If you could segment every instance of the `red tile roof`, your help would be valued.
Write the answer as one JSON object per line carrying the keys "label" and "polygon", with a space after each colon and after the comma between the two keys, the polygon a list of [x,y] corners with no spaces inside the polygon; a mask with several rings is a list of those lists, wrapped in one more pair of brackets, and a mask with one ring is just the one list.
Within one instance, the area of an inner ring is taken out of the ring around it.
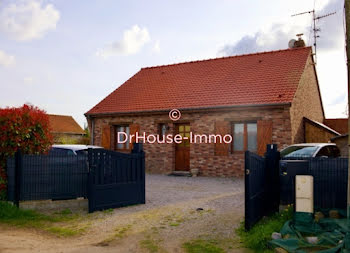
{"label": "red tile roof", "polygon": [[332,128],[338,132],[342,134],[344,134],[348,133],[348,119],[346,118],[337,118],[335,119],[326,119],[324,120],[324,124]]}
{"label": "red tile roof", "polygon": [[251,105],[278,104],[291,103],[308,59],[311,53],[311,47],[291,49],[220,58],[143,68],[89,111],[87,115],[91,114],[148,111],[166,110],[175,108],[179,109],[215,107],[222,106]]}
{"label": "red tile roof", "polygon": [[49,114],[49,121],[52,133],[57,133],[76,134],[83,134],[85,133],[78,123],[74,120],[72,116],[58,115],[53,115]]}

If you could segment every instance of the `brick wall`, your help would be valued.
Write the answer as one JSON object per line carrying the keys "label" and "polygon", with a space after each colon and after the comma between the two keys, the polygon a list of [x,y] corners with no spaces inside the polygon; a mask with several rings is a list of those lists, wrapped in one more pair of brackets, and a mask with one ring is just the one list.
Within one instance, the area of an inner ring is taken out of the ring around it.
{"label": "brick wall", "polygon": [[310,56],[307,61],[305,66],[305,70],[301,77],[300,82],[291,107],[290,112],[291,116],[292,143],[300,143],[305,142],[304,137],[304,131],[303,116],[308,118],[322,123],[324,119],[322,104],[317,82],[316,75],[314,68],[313,62],[311,56]]}
{"label": "brick wall", "polygon": [[[253,108],[225,110],[214,112],[182,112],[181,122],[189,122],[191,126],[191,131],[195,134],[215,134],[215,121],[223,121],[238,122],[256,120],[273,120],[272,133],[272,137],[273,143],[278,144],[280,149],[292,143],[291,135],[290,112],[288,106],[276,108],[267,108],[262,109],[258,107]],[[190,149],[190,168],[198,168],[201,175],[208,176],[242,176],[244,171],[244,153],[230,153],[226,156],[215,156],[215,144],[212,143],[208,144],[192,143]],[[115,125],[123,123],[135,123],[140,125],[140,133],[153,134],[158,134],[158,123],[168,123],[169,127],[168,133],[174,134],[175,126],[169,119],[167,112],[162,114],[150,115],[127,116],[96,118],[94,120],[94,145],[101,145],[101,134],[103,126],[108,125]],[[175,144],[151,144],[145,143],[144,148],[146,155],[146,171],[153,173],[169,173],[173,171],[175,167]],[[90,127],[92,122],[89,122]]]}

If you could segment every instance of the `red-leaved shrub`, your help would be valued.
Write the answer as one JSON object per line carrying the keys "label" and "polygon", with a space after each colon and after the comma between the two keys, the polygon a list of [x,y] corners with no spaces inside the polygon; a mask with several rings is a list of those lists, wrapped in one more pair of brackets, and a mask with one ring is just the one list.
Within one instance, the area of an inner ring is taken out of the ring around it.
{"label": "red-leaved shrub", "polygon": [[7,196],[7,183],[6,162],[7,158],[13,156],[18,149],[21,149],[21,152],[25,154],[38,154],[47,152],[53,141],[52,135],[50,133],[49,118],[46,112],[34,106],[25,104],[21,107],[15,108],[9,108],[0,109],[0,199],[4,200]]}

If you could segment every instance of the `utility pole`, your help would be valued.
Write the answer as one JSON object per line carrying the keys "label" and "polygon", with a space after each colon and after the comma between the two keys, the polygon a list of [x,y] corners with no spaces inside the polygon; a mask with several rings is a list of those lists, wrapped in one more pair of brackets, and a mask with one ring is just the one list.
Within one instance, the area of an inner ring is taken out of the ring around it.
{"label": "utility pole", "polygon": [[[347,65],[347,72],[348,92],[348,104],[349,108],[348,110],[350,113],[350,108],[349,104],[350,98],[350,60],[349,62],[350,56],[350,36],[349,32],[350,24],[350,0],[343,0],[345,1],[344,6],[345,10],[346,34],[345,32],[346,41],[346,45]],[[349,115],[348,118],[348,141],[349,153],[348,174],[348,184],[347,203],[347,214],[348,220],[350,217],[350,124]]]}

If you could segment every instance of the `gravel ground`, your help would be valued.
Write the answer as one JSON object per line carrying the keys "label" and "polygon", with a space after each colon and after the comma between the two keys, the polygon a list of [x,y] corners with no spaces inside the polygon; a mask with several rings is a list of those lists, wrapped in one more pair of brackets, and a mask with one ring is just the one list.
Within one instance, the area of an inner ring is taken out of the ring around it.
{"label": "gravel ground", "polygon": [[[244,180],[235,178],[221,178],[199,177],[189,177],[171,176],[151,174],[146,174],[146,204],[137,206],[119,209],[118,211],[123,213],[134,212],[138,210],[145,210],[169,205],[173,204],[174,205],[185,202],[190,205],[192,201],[199,200],[216,196],[227,195],[231,195],[236,193],[242,193],[244,190]],[[205,203],[207,208],[214,208],[220,210],[225,210],[239,206],[241,207],[244,203],[243,194],[238,195],[240,196],[232,199],[232,201],[223,201],[219,206],[211,202]]]}
{"label": "gravel ground", "polygon": [[[239,248],[239,243],[234,231],[243,217],[244,211],[244,180],[240,179],[199,177],[195,178],[189,177],[182,177],[148,174],[146,178],[146,204],[115,209],[107,215],[101,211],[87,217],[90,224],[88,231],[77,238],[54,238],[42,234],[34,236],[25,231],[5,230],[0,231],[0,252],[109,252],[184,252],[182,245],[186,242],[199,239],[214,240],[228,252],[241,252],[245,250]],[[2,242],[6,242],[6,251]]]}

